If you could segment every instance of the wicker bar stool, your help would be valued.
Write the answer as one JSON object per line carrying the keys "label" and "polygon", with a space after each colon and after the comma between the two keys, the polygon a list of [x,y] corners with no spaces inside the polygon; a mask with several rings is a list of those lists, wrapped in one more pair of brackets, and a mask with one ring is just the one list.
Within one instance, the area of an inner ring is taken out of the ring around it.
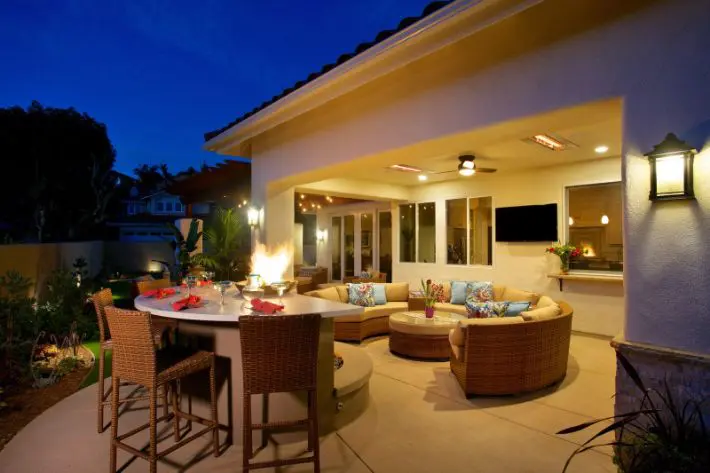
{"label": "wicker bar stool", "polygon": [[[171,288],[172,284],[171,279],[165,278],[161,279],[153,280],[154,279],[137,281],[136,286],[138,294],[139,295],[151,290]],[[173,320],[161,318],[156,319],[152,318],[152,324],[156,331],[159,331],[164,334],[166,330],[173,334],[177,328],[177,322]]]}
{"label": "wicker bar stool", "polygon": [[[113,386],[111,383],[106,390],[105,381],[106,350],[112,350],[113,346],[106,319],[105,308],[113,305],[113,298],[111,289],[105,288],[95,293],[91,296],[97,317],[97,323],[99,330],[99,346],[98,367],[99,365],[97,386],[98,390],[98,402],[97,406],[98,414],[97,431],[101,434],[104,430],[104,410],[106,406],[110,406],[111,401],[109,399]],[[164,327],[154,326],[152,331],[155,344],[160,345],[162,338]],[[167,414],[167,393],[163,392],[163,399],[164,413]],[[128,402],[134,399],[120,400],[120,402]]]}
{"label": "wicker bar stool", "polygon": [[[243,424],[243,471],[313,462],[315,472],[320,473],[317,397],[317,363],[321,315],[303,315],[299,316],[240,316],[239,321],[242,358],[244,391],[243,398],[244,419]],[[289,428],[303,426],[308,429],[308,451],[314,452],[311,456],[300,458],[259,462],[250,462],[254,455],[252,443],[252,434],[254,430],[271,431],[283,428]],[[308,418],[303,420],[266,422],[262,424],[253,424],[251,417],[251,396],[257,394],[263,394],[267,403],[269,393],[306,391],[308,399]]]}
{"label": "wicker bar stool", "polygon": [[[215,380],[215,357],[213,352],[199,351],[192,354],[181,352],[176,347],[166,350],[156,351],[153,341],[150,313],[106,307],[105,311],[109,327],[112,333],[114,346],[112,380],[113,386],[118,386],[121,380],[129,381],[147,388],[149,404],[149,422],[126,433],[118,435],[118,417],[119,397],[117,389],[112,391],[111,410],[112,414],[110,458],[110,472],[115,473],[117,466],[117,448],[121,448],[136,456],[146,459],[150,464],[150,473],[157,473],[157,460],[206,433],[212,432],[214,457],[219,455],[218,423]],[[209,369],[211,405],[211,419],[205,419],[179,409],[177,382],[188,375]],[[157,422],[171,419],[174,423],[174,435],[176,443],[159,453],[157,449]],[[161,386],[170,388],[173,409],[170,414],[157,417],[157,393]],[[121,441],[147,428],[149,429],[149,449],[147,453],[129,446]],[[179,419],[184,419],[202,424],[205,428],[181,440],[179,432]]]}

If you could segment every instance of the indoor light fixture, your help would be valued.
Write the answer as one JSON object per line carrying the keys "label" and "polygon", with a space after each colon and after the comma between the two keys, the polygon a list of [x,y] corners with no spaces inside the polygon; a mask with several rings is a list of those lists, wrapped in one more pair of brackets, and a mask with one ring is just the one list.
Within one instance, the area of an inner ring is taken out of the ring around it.
{"label": "indoor light fixture", "polygon": [[602,215],[601,219],[601,223],[604,225],[610,224],[609,223],[609,217],[605,214],[606,215]]}
{"label": "indoor light fixture", "polygon": [[249,226],[253,228],[258,227],[259,224],[260,210],[257,209],[253,207],[247,210],[247,221],[249,225]]}
{"label": "indoor light fixture", "polygon": [[655,201],[664,200],[695,199],[693,185],[693,167],[694,157],[697,151],[692,146],[681,140],[674,133],[669,133],[663,141],[654,147],[653,151],[645,154],[651,164],[651,177],[649,199]]}
{"label": "indoor light fixture", "polygon": [[458,166],[458,172],[460,176],[468,177],[473,175],[476,173],[474,159],[476,158],[472,155],[464,155],[459,157],[460,162]]}
{"label": "indoor light fixture", "polygon": [[418,180],[421,181],[426,181],[428,178],[429,177],[425,174],[419,174],[418,176]]}
{"label": "indoor light fixture", "polygon": [[573,217],[571,216],[569,216],[568,221],[569,226],[570,226],[574,225],[575,221]]}
{"label": "indoor light fixture", "polygon": [[609,147],[605,145],[601,145],[596,147],[595,147],[594,151],[598,154],[602,154],[607,152],[609,149]]}
{"label": "indoor light fixture", "polygon": [[316,238],[318,242],[324,242],[327,237],[327,230],[323,229],[318,229],[316,232]]}
{"label": "indoor light fixture", "polygon": [[406,172],[413,172],[420,173],[422,170],[419,168],[413,166],[401,164],[396,164],[389,166],[389,169]]}
{"label": "indoor light fixture", "polygon": [[532,141],[554,151],[563,151],[566,147],[563,143],[552,137],[548,135],[544,134],[538,134],[531,137]]}

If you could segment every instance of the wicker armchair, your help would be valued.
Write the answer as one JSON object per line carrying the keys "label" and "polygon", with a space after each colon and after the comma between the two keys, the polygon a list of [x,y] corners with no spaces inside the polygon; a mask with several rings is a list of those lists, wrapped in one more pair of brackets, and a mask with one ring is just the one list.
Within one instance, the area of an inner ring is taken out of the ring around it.
{"label": "wicker armchair", "polygon": [[[134,397],[130,400],[149,399],[149,422],[122,435],[118,435],[118,410],[120,401],[118,389],[113,389],[111,395],[111,418],[110,473],[117,473],[117,447],[149,461],[150,473],[157,473],[157,460],[206,433],[212,433],[213,453],[215,457],[219,455],[218,423],[215,378],[215,353],[202,351],[191,353],[172,347],[168,350],[156,351],[153,339],[150,313],[121,309],[109,306],[105,308],[107,321],[113,337],[113,355],[112,386],[119,386],[122,380],[145,387],[148,396]],[[178,404],[178,382],[184,377],[205,370],[209,371],[209,383],[211,399],[211,419],[205,419],[180,410]],[[157,422],[173,420],[175,444],[161,452],[157,452]],[[171,390],[172,413],[157,417],[157,397],[159,388]],[[122,441],[147,428],[149,429],[149,443],[148,452],[134,448]],[[191,435],[181,439],[179,429],[179,419],[186,419],[188,423],[197,422],[206,427]]]}
{"label": "wicker armchair", "polygon": [[378,272],[369,277],[350,276],[344,278],[343,283],[386,283],[387,277],[387,273]]}
{"label": "wicker armchair", "polygon": [[450,368],[466,395],[497,395],[518,394],[534,391],[553,384],[565,377],[568,360],[573,310],[566,302],[558,301],[563,314],[551,319],[525,322],[517,324],[471,325],[465,328],[465,343],[463,352],[458,356],[452,351],[450,359]]}

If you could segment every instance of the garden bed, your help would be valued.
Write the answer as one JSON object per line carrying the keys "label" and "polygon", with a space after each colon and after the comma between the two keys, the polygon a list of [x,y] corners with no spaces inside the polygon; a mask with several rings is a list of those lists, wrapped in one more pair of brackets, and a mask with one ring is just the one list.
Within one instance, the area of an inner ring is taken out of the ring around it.
{"label": "garden bed", "polygon": [[[3,399],[8,405],[0,410],[0,450],[23,428],[42,413],[65,398],[78,391],[84,379],[91,370],[91,364],[80,364],[76,369],[58,379],[57,383],[41,388],[32,387],[32,379],[21,385],[6,389]],[[80,349],[80,357],[86,360],[91,360],[94,356],[83,345]]]}

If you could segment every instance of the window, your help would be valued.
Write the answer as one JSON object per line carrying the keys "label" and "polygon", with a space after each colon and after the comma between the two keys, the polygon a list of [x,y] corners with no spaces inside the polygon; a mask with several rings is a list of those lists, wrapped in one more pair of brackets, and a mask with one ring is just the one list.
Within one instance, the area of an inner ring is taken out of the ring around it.
{"label": "window", "polygon": [[164,211],[164,203],[161,201],[160,201],[156,203],[156,210],[157,212],[161,212]]}
{"label": "window", "polygon": [[469,264],[474,265],[492,265],[493,228],[492,207],[492,197],[483,197],[481,198],[472,198],[468,199],[469,205],[469,245],[470,249]]}
{"label": "window", "polygon": [[415,262],[416,244],[415,221],[416,210],[413,204],[399,205],[400,215],[400,262]]}
{"label": "window", "polygon": [[182,206],[180,202],[176,202],[175,205],[175,211],[180,212],[182,211]]}
{"label": "window", "polygon": [[418,238],[419,242],[418,251],[418,262],[425,263],[432,263],[436,262],[436,240],[435,211],[435,202],[418,203]]}
{"label": "window", "polygon": [[447,264],[472,265],[492,265],[492,197],[482,197],[480,198],[466,198],[446,200],[446,227],[447,249]]}
{"label": "window", "polygon": [[583,251],[583,255],[570,261],[570,269],[579,270],[623,271],[622,197],[621,182],[613,182],[604,184],[572,187],[567,188],[567,204],[568,214],[567,218],[568,238],[569,243],[578,247]]}
{"label": "window", "polygon": [[171,212],[172,212],[173,208],[173,204],[172,202],[168,202],[165,204],[166,210],[166,211]]}

